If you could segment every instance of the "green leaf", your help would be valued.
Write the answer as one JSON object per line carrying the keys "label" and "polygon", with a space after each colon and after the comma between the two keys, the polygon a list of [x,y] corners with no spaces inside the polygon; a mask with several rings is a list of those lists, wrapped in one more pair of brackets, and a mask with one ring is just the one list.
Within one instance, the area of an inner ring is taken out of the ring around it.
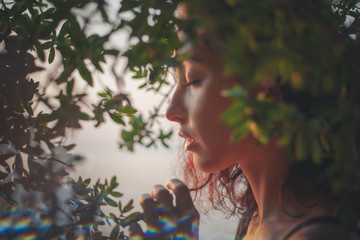
{"label": "green leaf", "polygon": [[113,188],[117,187],[118,185],[117,181],[116,176],[113,176],[110,182],[110,187]]}
{"label": "green leaf", "polygon": [[109,113],[110,116],[113,121],[122,125],[125,126],[125,123],[122,118],[122,115],[119,114]]}
{"label": "green leaf", "polygon": [[43,49],[48,49],[52,47],[53,45],[52,41],[48,41],[42,44]]}
{"label": "green leaf", "polygon": [[117,56],[119,52],[118,50],[106,50],[102,53],[104,53],[104,55],[110,55]]}
{"label": "green leaf", "polygon": [[36,49],[37,55],[42,62],[43,62],[45,61],[45,57],[43,49],[40,44],[36,44]]}
{"label": "green leaf", "polygon": [[83,112],[80,112],[80,110],[77,114],[78,119],[83,120],[90,120],[91,119],[89,115]]}
{"label": "green leaf", "polygon": [[118,111],[124,113],[128,115],[131,115],[136,113],[137,111],[137,110],[130,106],[124,106]]}
{"label": "green leaf", "polygon": [[92,77],[90,72],[85,65],[81,64],[78,66],[78,70],[83,79],[91,86],[93,86],[93,82]]}
{"label": "green leaf", "polygon": [[76,145],[77,144],[72,144],[64,146],[65,149],[69,151],[73,149]]}
{"label": "green leaf", "polygon": [[116,225],[112,230],[110,236],[110,240],[118,240],[118,237],[120,229],[119,225]]}
{"label": "green leaf", "polygon": [[112,191],[111,193],[110,191],[110,195],[114,197],[119,198],[123,196],[123,194],[119,192],[116,192]]}
{"label": "green leaf", "polygon": [[27,112],[32,116],[33,116],[33,110],[30,104],[28,103],[26,103],[22,105],[24,106],[24,107]]}
{"label": "green leaf", "polygon": [[118,202],[118,207],[120,212],[122,213],[122,204],[120,200]]}
{"label": "green leaf", "polygon": [[48,63],[51,64],[53,62],[55,55],[55,48],[53,47],[51,47],[48,59]]}
{"label": "green leaf", "polygon": [[106,98],[107,96],[108,95],[104,92],[100,92],[102,93],[97,93],[98,95],[99,96],[103,98]]}
{"label": "green leaf", "polygon": [[11,9],[14,13],[19,14],[20,14],[26,10],[27,8],[27,4],[26,6],[25,1],[17,1],[12,7]]}
{"label": "green leaf", "polygon": [[133,203],[133,199],[131,199],[123,209],[122,213],[126,213],[133,209],[134,208]]}
{"label": "green leaf", "polygon": [[118,207],[118,204],[113,200],[107,197],[104,199],[107,204],[113,207]]}
{"label": "green leaf", "polygon": [[128,226],[135,222],[139,222],[137,221],[143,220],[143,214],[139,212],[134,212],[128,216],[122,221],[120,225],[123,227],[127,227]]}
{"label": "green leaf", "polygon": [[83,181],[83,182],[85,185],[86,186],[90,184],[91,180],[92,179],[88,178]]}

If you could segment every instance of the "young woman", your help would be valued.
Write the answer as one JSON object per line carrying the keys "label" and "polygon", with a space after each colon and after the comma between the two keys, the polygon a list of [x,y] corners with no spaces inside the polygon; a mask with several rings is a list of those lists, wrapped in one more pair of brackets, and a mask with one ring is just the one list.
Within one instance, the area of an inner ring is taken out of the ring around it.
{"label": "young woman", "polygon": [[[279,146],[277,137],[275,133],[266,144],[258,145],[258,135],[251,133],[239,141],[232,141],[232,130],[219,118],[233,103],[224,93],[224,89],[229,89],[241,83],[245,89],[247,83],[237,76],[225,75],[223,57],[221,53],[223,46],[216,37],[210,34],[198,33],[199,42],[185,45],[177,54],[184,54],[188,57],[182,62],[182,68],[177,70],[178,75],[177,86],[166,113],[168,119],[179,124],[179,136],[185,139],[185,148],[189,155],[186,164],[188,184],[196,188],[209,187],[209,198],[216,209],[230,201],[234,206],[233,213],[241,216],[236,239],[252,240],[259,239],[275,240],[284,239],[330,240],[351,239],[349,235],[336,218],[335,209],[338,199],[332,195],[330,190],[319,183],[315,178],[324,166],[312,164],[312,161],[293,162],[285,148]],[[131,239],[198,239],[199,214],[195,208],[188,187],[178,179],[173,179],[166,186],[156,185],[150,194],[145,194],[140,197],[140,202],[144,212],[144,219],[148,229],[144,232],[138,224],[131,225]],[[253,87],[249,94],[253,99],[266,97],[286,102],[288,93],[275,81],[268,81]]]}

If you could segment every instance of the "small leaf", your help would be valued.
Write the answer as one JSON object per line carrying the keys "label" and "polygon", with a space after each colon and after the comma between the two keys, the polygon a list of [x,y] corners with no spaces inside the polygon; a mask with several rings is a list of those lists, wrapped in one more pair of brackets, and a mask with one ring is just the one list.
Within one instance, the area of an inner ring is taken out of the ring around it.
{"label": "small leaf", "polygon": [[113,176],[110,182],[110,186],[113,188],[119,185],[118,184],[116,181],[116,176]]}
{"label": "small leaf", "polygon": [[118,192],[110,192],[110,195],[114,197],[119,198],[123,196],[123,194]]}
{"label": "small leaf", "polygon": [[90,118],[88,114],[82,112],[78,112],[77,117],[81,120],[90,120]]}
{"label": "small leaf", "polygon": [[39,58],[43,63],[45,61],[45,57],[43,49],[40,44],[36,44],[36,51]]}
{"label": "small leaf", "polygon": [[55,48],[53,47],[51,47],[48,59],[48,63],[51,64],[53,62],[55,55]]}
{"label": "small leaf", "polygon": [[25,1],[18,1],[12,6],[11,10],[13,13],[20,14],[26,10],[27,8],[27,4],[25,4]]}
{"label": "small leaf", "polygon": [[120,229],[119,225],[116,225],[112,230],[110,236],[110,240],[117,240],[118,238],[119,233]]}
{"label": "small leaf", "polygon": [[83,79],[91,86],[93,86],[93,82],[91,74],[89,70],[82,64],[81,63],[78,67],[78,70]]}
{"label": "small leaf", "polygon": [[131,199],[128,203],[123,209],[122,213],[126,213],[133,209],[134,208],[133,203],[133,199]]}
{"label": "small leaf", "polygon": [[122,116],[119,114],[109,113],[111,114],[109,114],[113,121],[122,125],[125,126],[125,122],[122,120]]}
{"label": "small leaf", "polygon": [[107,96],[107,94],[103,92],[97,94],[101,97],[104,98],[108,97]]}
{"label": "small leaf", "polygon": [[51,48],[53,44],[52,41],[48,41],[42,44],[43,49],[47,49]]}
{"label": "small leaf", "polygon": [[137,111],[137,110],[130,106],[123,106],[119,111],[128,115],[131,115],[136,113]]}
{"label": "small leaf", "polygon": [[72,144],[64,146],[65,149],[69,151],[73,149],[76,145],[77,144]]}
{"label": "small leaf", "polygon": [[122,213],[122,204],[120,200],[118,203],[118,207],[121,213]]}
{"label": "small leaf", "polygon": [[141,220],[143,220],[143,214],[139,212],[135,212],[133,213],[128,216],[121,222],[121,226],[124,227],[126,227],[135,222],[137,222]]}
{"label": "small leaf", "polygon": [[105,54],[117,56],[117,54],[120,52],[117,50],[105,50],[104,53]]}
{"label": "small leaf", "polygon": [[91,180],[89,177],[87,180],[86,178],[83,182],[86,186],[90,184]]}
{"label": "small leaf", "polygon": [[107,197],[104,199],[107,204],[113,207],[118,207],[118,204],[113,200]]}

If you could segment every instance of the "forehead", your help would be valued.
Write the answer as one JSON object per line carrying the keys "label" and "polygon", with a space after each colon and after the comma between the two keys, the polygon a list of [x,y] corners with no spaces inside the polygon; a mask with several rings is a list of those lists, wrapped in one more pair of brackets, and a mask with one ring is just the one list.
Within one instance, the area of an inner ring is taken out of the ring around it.
{"label": "forehead", "polygon": [[183,64],[189,64],[194,63],[203,65],[204,67],[208,67],[214,69],[220,70],[222,65],[221,56],[208,48],[202,44],[198,44],[188,43],[181,48],[176,51],[176,58],[178,58]]}

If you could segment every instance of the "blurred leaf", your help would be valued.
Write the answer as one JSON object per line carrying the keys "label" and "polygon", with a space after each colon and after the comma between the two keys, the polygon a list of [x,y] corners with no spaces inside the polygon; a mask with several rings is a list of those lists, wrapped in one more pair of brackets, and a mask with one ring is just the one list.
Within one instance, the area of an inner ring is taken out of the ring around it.
{"label": "blurred leaf", "polygon": [[111,193],[110,191],[110,195],[114,197],[119,198],[123,196],[123,194],[121,193],[112,191]]}
{"label": "blurred leaf", "polygon": [[51,47],[48,59],[48,63],[51,64],[53,62],[55,55],[55,48],[53,47]]}
{"label": "blurred leaf", "polygon": [[91,74],[85,65],[81,64],[78,67],[79,72],[83,79],[91,86],[93,86],[93,82]]}
{"label": "blurred leaf", "polygon": [[118,114],[115,114],[111,113],[109,114],[111,118],[113,121],[122,125],[125,126],[125,123],[122,118],[123,118],[122,115]]}
{"label": "blurred leaf", "polygon": [[120,228],[117,224],[112,230],[110,236],[110,240],[118,240],[119,230],[120,232]]}
{"label": "blurred leaf", "polygon": [[113,207],[118,207],[118,204],[113,200],[107,197],[104,199],[107,204]]}
{"label": "blurred leaf", "polygon": [[132,199],[126,204],[127,205],[123,208],[122,213],[126,213],[133,209],[134,208],[133,203],[133,199]]}

